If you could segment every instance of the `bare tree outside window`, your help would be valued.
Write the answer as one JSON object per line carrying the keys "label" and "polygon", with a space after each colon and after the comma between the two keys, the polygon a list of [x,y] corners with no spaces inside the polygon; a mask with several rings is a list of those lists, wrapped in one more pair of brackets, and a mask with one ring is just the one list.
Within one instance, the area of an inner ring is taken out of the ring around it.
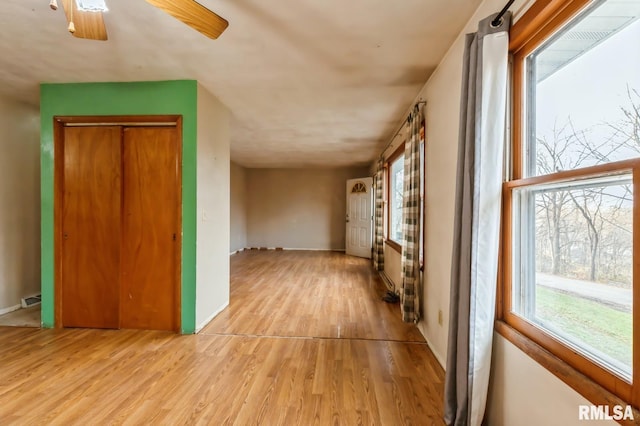
{"label": "bare tree outside window", "polygon": [[391,171],[390,194],[391,201],[390,212],[390,231],[389,238],[398,243],[401,243],[402,239],[402,212],[404,189],[404,157],[400,155],[391,165]]}
{"label": "bare tree outside window", "polygon": [[[620,170],[613,175],[597,176],[584,175],[572,180],[532,186],[514,192],[518,201],[520,240],[516,241],[521,269],[514,283],[516,312],[563,340],[582,349],[624,377],[631,376],[633,323],[632,319],[633,271],[633,184],[630,170]],[[627,78],[627,69],[602,69],[595,75],[599,59],[615,51],[616,35],[623,27],[613,30],[599,43],[577,47],[576,37],[596,23],[587,19],[567,30],[528,58],[530,96],[528,108],[531,119],[527,132],[525,163],[527,176],[552,176],[558,173],[640,157],[640,83],[635,75]],[[611,79],[609,92],[601,92],[596,85],[587,86],[597,79]],[[600,12],[600,20],[609,11]]]}
{"label": "bare tree outside window", "polygon": [[[536,255],[539,260],[537,266],[541,272],[631,287],[631,265],[618,259],[619,254],[629,256],[631,252],[631,212],[632,190],[631,185],[625,185],[613,191],[602,188],[586,188],[570,191],[560,189],[543,193],[536,199],[537,235]],[[553,126],[553,138],[537,138],[536,163],[539,174],[549,174],[559,171],[576,169],[584,166],[609,162],[613,159],[629,158],[640,156],[640,97],[637,90],[628,89],[628,104],[620,107],[626,117],[618,123],[599,123],[589,130],[576,130],[570,119],[561,126]],[[610,133],[604,141],[594,142],[592,134]],[[570,255],[577,252],[581,253],[578,257]]]}
{"label": "bare tree outside window", "polygon": [[640,1],[600,0],[586,3],[570,2],[566,22],[558,27],[555,23],[544,26],[539,39],[526,41],[513,49],[514,70],[513,161],[509,180],[505,183],[503,299],[502,318],[504,322],[616,396],[640,404],[638,376],[639,349],[633,324],[638,324],[637,311],[633,306],[639,280],[634,267],[640,258],[640,253],[634,252],[635,230],[640,222],[640,208],[635,198],[640,177],[640,56],[637,49],[629,49],[640,37]]}

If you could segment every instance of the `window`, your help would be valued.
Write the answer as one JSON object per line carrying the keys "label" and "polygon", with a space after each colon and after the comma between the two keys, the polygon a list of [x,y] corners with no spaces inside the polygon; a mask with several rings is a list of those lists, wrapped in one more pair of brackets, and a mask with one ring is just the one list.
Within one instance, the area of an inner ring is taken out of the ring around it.
{"label": "window", "polygon": [[640,56],[637,49],[630,49],[640,38],[640,2],[566,0],[546,3],[546,11],[534,4],[530,13],[553,17],[541,27],[532,28],[538,20],[524,17],[511,30],[514,73],[512,179],[505,183],[502,300],[499,315],[508,325],[605,389],[623,402],[640,407],[640,338],[638,310],[640,270],[634,271],[633,265],[640,265],[640,202],[636,200],[640,185]]}
{"label": "window", "polygon": [[351,193],[366,193],[367,191],[366,185],[362,182],[359,181],[354,184],[352,188]]}
{"label": "window", "polygon": [[387,244],[400,251],[402,242],[402,216],[404,183],[404,144],[401,145],[388,160],[388,195],[388,209]]}

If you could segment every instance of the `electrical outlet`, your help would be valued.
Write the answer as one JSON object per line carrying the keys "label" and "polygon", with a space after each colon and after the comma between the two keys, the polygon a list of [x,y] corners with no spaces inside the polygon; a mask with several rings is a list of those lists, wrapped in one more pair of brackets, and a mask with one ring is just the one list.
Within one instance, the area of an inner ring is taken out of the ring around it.
{"label": "electrical outlet", "polygon": [[438,322],[441,327],[443,324],[443,314],[442,310],[439,310],[438,313]]}

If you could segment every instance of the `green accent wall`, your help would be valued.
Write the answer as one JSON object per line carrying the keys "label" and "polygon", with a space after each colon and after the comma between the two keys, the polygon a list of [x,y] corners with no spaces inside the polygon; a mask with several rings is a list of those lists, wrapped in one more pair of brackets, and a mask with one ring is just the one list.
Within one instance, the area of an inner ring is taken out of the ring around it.
{"label": "green accent wall", "polygon": [[115,115],[151,115],[178,114],[183,116],[182,193],[182,223],[183,227],[181,309],[181,333],[186,334],[195,332],[196,280],[196,212],[197,179],[196,169],[197,161],[197,82],[193,80],[174,81],[106,83],[42,84],[40,93],[41,107],[41,259],[42,323],[44,327],[54,327],[54,163],[53,116]]}

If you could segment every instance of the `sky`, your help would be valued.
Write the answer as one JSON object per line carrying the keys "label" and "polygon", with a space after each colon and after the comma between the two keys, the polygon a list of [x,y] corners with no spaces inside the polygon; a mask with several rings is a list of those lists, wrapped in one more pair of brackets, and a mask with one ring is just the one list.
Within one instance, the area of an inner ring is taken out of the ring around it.
{"label": "sky", "polygon": [[[631,105],[627,93],[628,88],[640,91],[640,19],[632,23],[560,69],[537,85],[536,117],[537,125],[536,131],[538,137],[544,136],[551,137],[555,123],[561,126],[566,123],[569,117],[577,130],[587,130],[592,138],[604,138],[610,130],[601,124],[620,122],[624,117],[620,107]],[[640,98],[636,98],[636,103],[640,102]]]}

